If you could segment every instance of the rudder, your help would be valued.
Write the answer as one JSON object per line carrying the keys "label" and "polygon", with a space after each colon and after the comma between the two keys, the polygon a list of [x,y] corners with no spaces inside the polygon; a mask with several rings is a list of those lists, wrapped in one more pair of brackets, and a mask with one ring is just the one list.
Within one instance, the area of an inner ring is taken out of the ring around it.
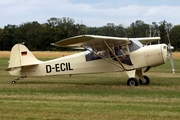
{"label": "rudder", "polygon": [[16,44],[16,46],[15,44],[11,50],[9,64],[8,69],[10,70],[12,68],[16,68],[24,66],[35,65],[39,64],[40,63],[42,62],[37,59],[36,58],[28,49],[27,47],[21,44]]}

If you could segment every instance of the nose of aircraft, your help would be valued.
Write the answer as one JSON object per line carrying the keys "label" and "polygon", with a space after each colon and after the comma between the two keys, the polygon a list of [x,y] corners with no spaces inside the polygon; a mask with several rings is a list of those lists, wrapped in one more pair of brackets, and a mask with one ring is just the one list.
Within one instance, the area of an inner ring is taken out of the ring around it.
{"label": "nose of aircraft", "polygon": [[168,56],[168,48],[166,44],[162,44],[162,48],[161,48],[163,60],[164,60],[164,63],[166,63]]}

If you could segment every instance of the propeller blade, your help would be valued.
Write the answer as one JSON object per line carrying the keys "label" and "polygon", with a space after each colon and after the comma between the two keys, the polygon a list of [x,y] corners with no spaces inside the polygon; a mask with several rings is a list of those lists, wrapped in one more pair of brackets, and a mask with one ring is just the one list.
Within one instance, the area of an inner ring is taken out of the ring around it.
{"label": "propeller blade", "polygon": [[172,69],[173,75],[175,72],[174,65],[172,53],[171,46],[169,44],[169,49],[168,49],[170,56],[170,60]]}
{"label": "propeller blade", "polygon": [[174,65],[172,53],[172,49],[174,49],[173,45],[172,47],[171,44],[169,36],[168,31],[165,32],[167,32],[168,42],[169,40],[168,49],[170,55],[170,59],[173,75],[175,72]]}

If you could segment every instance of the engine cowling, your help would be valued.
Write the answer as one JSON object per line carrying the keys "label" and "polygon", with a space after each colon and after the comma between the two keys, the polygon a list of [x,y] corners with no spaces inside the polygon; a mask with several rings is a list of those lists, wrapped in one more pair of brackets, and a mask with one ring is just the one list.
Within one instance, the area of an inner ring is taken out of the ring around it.
{"label": "engine cowling", "polygon": [[167,59],[168,54],[167,53],[167,45],[165,44],[159,44],[155,45],[151,45],[142,47],[137,50],[130,53],[130,57],[133,64],[135,68],[142,68],[147,66],[151,66],[152,67],[160,65],[165,64],[165,63]]}

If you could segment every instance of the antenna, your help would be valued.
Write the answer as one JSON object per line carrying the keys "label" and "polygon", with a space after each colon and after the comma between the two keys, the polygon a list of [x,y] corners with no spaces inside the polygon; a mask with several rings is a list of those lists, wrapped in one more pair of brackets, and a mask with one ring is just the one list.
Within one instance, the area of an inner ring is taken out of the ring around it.
{"label": "antenna", "polygon": [[151,37],[151,26],[153,25],[149,25],[150,33],[149,32],[149,37]]}

